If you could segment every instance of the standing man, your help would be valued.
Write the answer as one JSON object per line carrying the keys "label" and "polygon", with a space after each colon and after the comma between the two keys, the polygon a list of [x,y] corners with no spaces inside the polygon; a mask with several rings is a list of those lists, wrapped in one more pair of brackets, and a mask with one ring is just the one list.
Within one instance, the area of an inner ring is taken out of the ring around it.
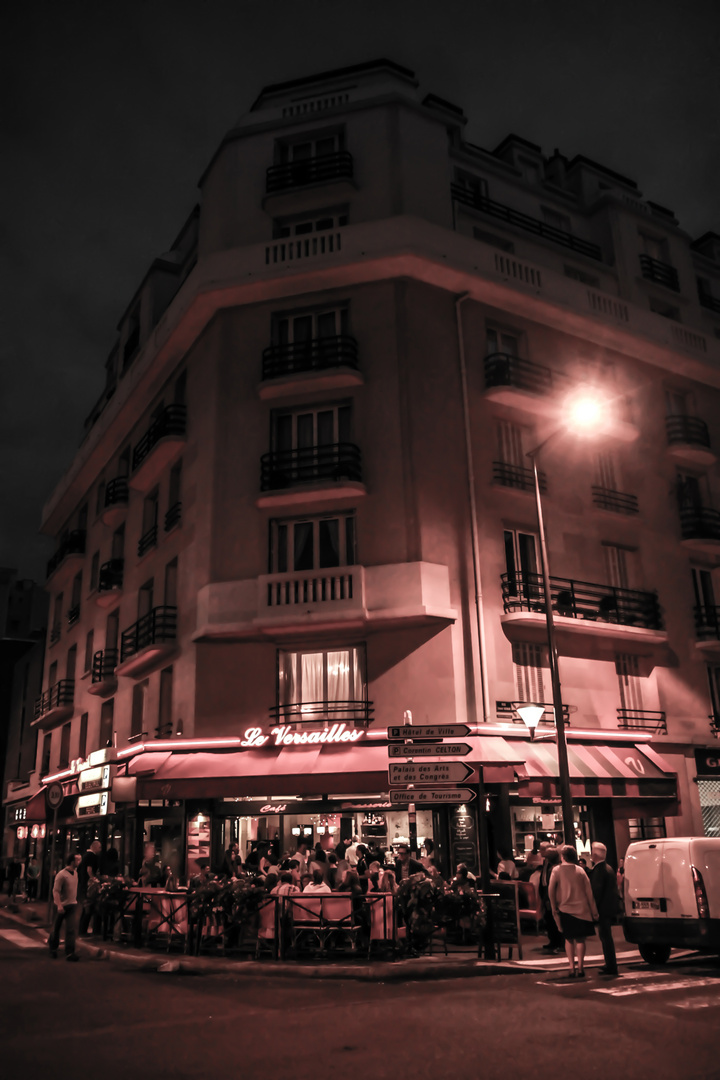
{"label": "standing man", "polygon": [[542,947],[542,951],[553,954],[564,952],[564,937],[553,916],[549,895],[549,887],[552,871],[561,861],[558,849],[543,841],[540,845],[540,852],[543,859],[538,886],[539,903],[548,940],[547,944]]}
{"label": "standing man", "polygon": [[56,908],[56,914],[51,934],[48,942],[51,958],[56,959],[58,954],[60,929],[63,922],[65,922],[65,945],[66,961],[77,961],[78,957],[75,951],[75,914],[77,907],[77,898],[78,880],[76,870],[82,858],[78,853],[67,857],[65,867],[56,875],[53,886],[53,898]]}
{"label": "standing man", "polygon": [[599,970],[600,974],[617,976],[618,971],[615,947],[612,934],[612,927],[616,920],[619,906],[619,896],[616,873],[606,861],[607,850],[605,845],[595,841],[591,847],[591,858],[593,867],[590,878],[592,891],[599,914],[598,930],[605,963]]}
{"label": "standing man", "polygon": [[83,856],[78,873],[78,899],[82,902],[83,906],[78,932],[80,936],[86,935],[95,906],[95,902],[92,895],[91,883],[95,882],[99,876],[100,857],[102,846],[99,840],[93,840],[89,848]]}

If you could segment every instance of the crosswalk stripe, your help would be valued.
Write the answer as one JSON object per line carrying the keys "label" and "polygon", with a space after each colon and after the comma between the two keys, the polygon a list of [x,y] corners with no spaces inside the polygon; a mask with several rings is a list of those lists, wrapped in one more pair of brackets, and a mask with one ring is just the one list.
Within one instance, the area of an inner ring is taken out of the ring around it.
{"label": "crosswalk stripe", "polygon": [[691,998],[680,1001],[670,1003],[676,1008],[689,1009],[695,1009],[713,1007],[720,1007],[720,998]]}
{"label": "crosswalk stripe", "polygon": [[30,938],[19,931],[11,929],[0,930],[0,936],[6,939],[12,943],[22,948],[43,948],[43,943],[38,940]]}
{"label": "crosswalk stripe", "polygon": [[619,997],[648,993],[694,988],[713,985],[720,988],[720,980],[716,977],[708,978],[691,978],[654,984],[645,984],[634,986],[625,985],[608,987],[594,987],[592,992],[606,994]]}

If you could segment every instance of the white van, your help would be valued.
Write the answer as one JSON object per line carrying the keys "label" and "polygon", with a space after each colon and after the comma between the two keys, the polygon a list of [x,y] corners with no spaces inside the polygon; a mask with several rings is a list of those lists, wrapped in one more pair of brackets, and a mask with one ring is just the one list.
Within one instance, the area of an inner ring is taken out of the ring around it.
{"label": "white van", "polygon": [[624,932],[626,940],[638,946],[641,956],[649,963],[666,963],[672,947],[720,952],[720,838],[687,837],[661,839],[630,843],[625,858],[624,896]]}

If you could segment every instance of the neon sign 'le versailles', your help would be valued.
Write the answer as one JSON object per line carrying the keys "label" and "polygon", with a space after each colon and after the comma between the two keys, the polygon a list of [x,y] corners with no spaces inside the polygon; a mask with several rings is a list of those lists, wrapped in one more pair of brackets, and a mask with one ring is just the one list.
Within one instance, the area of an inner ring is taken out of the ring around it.
{"label": "neon sign 'le versailles'", "polygon": [[348,729],[346,723],[334,723],[330,728],[321,731],[303,732],[296,732],[288,725],[279,726],[272,729],[269,735],[263,735],[261,728],[257,727],[248,728],[245,732],[240,746],[248,748],[264,747],[273,736],[275,746],[326,745],[331,744],[354,743],[364,735],[364,730]]}

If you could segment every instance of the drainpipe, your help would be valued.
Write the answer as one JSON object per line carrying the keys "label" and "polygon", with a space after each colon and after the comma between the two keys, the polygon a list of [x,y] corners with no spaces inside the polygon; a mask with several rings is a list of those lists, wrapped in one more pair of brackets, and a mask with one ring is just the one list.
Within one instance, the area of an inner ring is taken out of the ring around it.
{"label": "drainpipe", "polygon": [[[475,486],[475,478],[472,447],[466,363],[461,311],[461,304],[471,296],[466,292],[457,297],[455,301],[462,399],[468,485],[468,498],[472,546],[472,559],[478,646],[477,655],[473,656],[473,665],[480,677],[482,697],[482,721],[487,722],[490,717],[489,689],[485,670],[486,644],[484,625],[484,614]],[[481,718],[477,715],[479,711],[476,706],[476,720]]]}

